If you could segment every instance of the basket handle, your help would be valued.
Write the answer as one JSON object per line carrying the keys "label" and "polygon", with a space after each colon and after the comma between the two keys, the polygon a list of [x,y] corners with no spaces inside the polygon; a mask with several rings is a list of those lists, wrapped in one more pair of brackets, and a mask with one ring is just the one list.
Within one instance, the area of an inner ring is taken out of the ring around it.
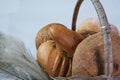
{"label": "basket handle", "polygon": [[[105,71],[104,72],[107,79],[108,80],[112,80],[112,75],[111,75],[113,70],[113,66],[112,51],[112,44],[110,32],[111,30],[109,23],[107,19],[107,16],[106,15],[103,7],[99,0],[91,0],[92,4],[93,4],[96,11],[98,15],[99,21],[101,25],[102,34],[103,38],[104,46],[104,53],[105,59],[104,57],[105,62],[104,65],[104,69]],[[83,1],[84,0],[78,0],[74,10],[72,22],[72,30],[75,31],[76,31],[76,23],[79,10],[80,7]]]}

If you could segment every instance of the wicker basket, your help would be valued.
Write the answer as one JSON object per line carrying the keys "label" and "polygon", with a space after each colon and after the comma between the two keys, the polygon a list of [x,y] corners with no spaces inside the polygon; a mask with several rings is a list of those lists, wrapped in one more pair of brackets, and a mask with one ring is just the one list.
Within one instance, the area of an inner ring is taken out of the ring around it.
{"label": "wicker basket", "polygon": [[[108,32],[109,30],[110,32],[110,26],[107,19],[105,12],[102,5],[99,0],[91,0],[92,4],[93,4],[98,15],[99,21],[101,25],[101,29],[103,34],[103,38],[104,42],[108,39],[105,39],[106,35],[108,38],[109,39],[111,39],[110,34],[106,34],[106,28]],[[69,78],[63,77],[57,77],[53,79],[57,80],[120,80],[120,77],[118,76],[113,76],[111,79],[111,74],[107,72],[110,72],[108,71],[104,70],[106,71],[105,74],[106,75],[102,75],[95,77],[82,76],[78,75],[74,76],[67,77]],[[113,67],[109,65],[113,65],[112,58],[113,57],[110,58],[109,57],[109,56],[110,55],[111,56],[112,56],[112,47],[111,42],[106,42],[109,43],[109,46],[105,44],[104,45],[106,49],[104,49],[105,57],[105,61],[106,62],[105,65],[105,69],[109,70],[113,68]],[[73,17],[72,26],[72,30],[75,31],[76,29],[76,23],[79,10],[81,3],[82,5],[83,0],[78,0],[78,1],[75,7]],[[105,51],[108,47],[109,49],[107,52]],[[108,57],[109,59],[107,59],[106,58]],[[110,54],[109,55],[107,55],[109,54],[108,53]],[[107,65],[109,66],[106,66]],[[110,69],[107,69],[108,68]]]}

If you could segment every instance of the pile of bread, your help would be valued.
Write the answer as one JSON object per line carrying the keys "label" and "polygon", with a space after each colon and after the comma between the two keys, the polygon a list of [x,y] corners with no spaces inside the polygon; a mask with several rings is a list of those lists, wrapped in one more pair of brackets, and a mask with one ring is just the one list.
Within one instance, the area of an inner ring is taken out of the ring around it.
{"label": "pile of bread", "polygon": [[[69,29],[65,26],[59,23],[52,23],[45,26],[41,29],[38,32],[36,36],[36,40],[37,58],[38,64],[40,65],[49,76],[54,77],[61,76],[66,77],[74,75],[94,76],[96,76],[104,74],[104,45],[102,36],[101,29],[99,21],[95,18],[88,18],[81,23],[80,26],[78,26],[76,31],[73,31]],[[116,26],[115,26],[111,24],[111,33],[110,31],[112,41],[113,65],[113,71],[112,75],[120,75],[120,38],[119,31]]]}

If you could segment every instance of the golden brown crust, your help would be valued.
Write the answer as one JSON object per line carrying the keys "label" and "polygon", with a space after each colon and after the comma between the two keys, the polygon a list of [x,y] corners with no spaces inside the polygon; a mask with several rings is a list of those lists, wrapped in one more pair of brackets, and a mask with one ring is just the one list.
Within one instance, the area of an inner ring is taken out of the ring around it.
{"label": "golden brown crust", "polygon": [[52,39],[49,33],[49,29],[50,25],[46,25],[46,26],[39,30],[36,36],[35,41],[36,45],[36,49],[40,48],[39,47],[42,43],[47,41],[48,40],[52,40]]}
{"label": "golden brown crust", "polygon": [[41,44],[39,48],[38,47],[37,56],[37,60],[39,64],[44,70],[45,72],[49,74],[49,76],[55,77],[60,76],[65,76],[63,77],[70,75],[72,74],[67,72],[69,72],[68,69],[72,70],[71,69],[71,67],[70,67],[72,63],[70,58],[63,54],[67,54],[60,48],[58,48],[58,47],[53,40],[49,40]]}
{"label": "golden brown crust", "polygon": [[[72,70],[72,74],[75,75],[80,75],[95,76],[102,74],[103,74],[104,67],[103,65],[104,59],[104,55],[103,40],[101,34],[101,32],[94,34],[88,37],[81,42],[76,49],[73,59]],[[120,62],[119,64],[120,60],[120,37],[114,33],[113,32],[111,33],[112,39],[112,46],[113,54],[114,68],[113,75],[120,75]]]}
{"label": "golden brown crust", "polygon": [[77,29],[77,32],[83,34],[87,34],[85,35],[89,34],[93,34],[99,32],[100,32],[100,25],[99,21],[95,18],[89,18],[85,20],[84,20]]}
{"label": "golden brown crust", "polygon": [[80,34],[73,31],[67,28],[62,25],[63,26],[59,25],[55,25],[50,27],[50,32],[53,39],[57,44],[67,52],[69,56],[73,56],[75,50],[77,45],[82,41],[85,37],[84,37]]}

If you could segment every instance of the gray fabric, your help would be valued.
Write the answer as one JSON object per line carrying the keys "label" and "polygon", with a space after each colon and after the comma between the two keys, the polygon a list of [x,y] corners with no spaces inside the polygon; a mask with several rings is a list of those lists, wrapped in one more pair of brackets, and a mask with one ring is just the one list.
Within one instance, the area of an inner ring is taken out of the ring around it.
{"label": "gray fabric", "polygon": [[11,78],[9,80],[13,78],[13,79],[14,80],[14,78],[20,78],[18,79],[17,80],[21,79],[24,80],[48,80],[50,79],[48,75],[43,71],[37,63],[35,59],[30,55],[31,53],[27,51],[22,41],[21,41],[10,36],[5,35],[1,33],[0,34],[0,80],[2,80],[3,77],[3,80],[6,80],[7,77]]}

